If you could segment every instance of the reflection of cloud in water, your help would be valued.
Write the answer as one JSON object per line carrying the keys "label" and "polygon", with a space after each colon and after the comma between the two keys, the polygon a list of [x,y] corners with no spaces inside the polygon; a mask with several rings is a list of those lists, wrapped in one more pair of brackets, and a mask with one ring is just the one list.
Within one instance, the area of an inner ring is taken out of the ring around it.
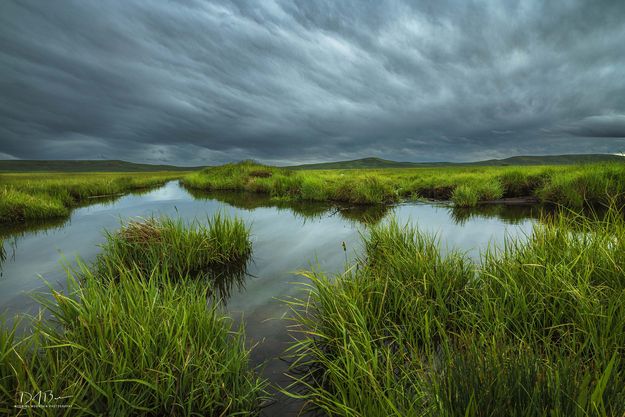
{"label": "reflection of cloud in water", "polygon": [[155,190],[150,191],[141,197],[144,201],[162,201],[175,200],[188,199],[189,195],[184,189],[179,186],[177,181],[170,181],[164,186]]}
{"label": "reflection of cloud in water", "polygon": [[477,212],[464,221],[455,221],[449,207],[426,204],[399,205],[393,212],[400,223],[411,223],[424,232],[436,235],[439,239],[443,250],[450,249],[458,249],[467,253],[473,260],[478,261],[480,257],[480,252],[490,245],[502,245],[505,236],[522,239],[531,233],[535,220],[517,218],[516,223],[511,224],[494,213],[482,217]]}

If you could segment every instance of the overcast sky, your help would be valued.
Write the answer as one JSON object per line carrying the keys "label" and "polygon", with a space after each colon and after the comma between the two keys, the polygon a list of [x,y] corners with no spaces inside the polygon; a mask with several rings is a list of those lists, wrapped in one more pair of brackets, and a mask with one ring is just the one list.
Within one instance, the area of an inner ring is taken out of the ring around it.
{"label": "overcast sky", "polygon": [[334,0],[270,1],[0,0],[0,159],[123,159],[128,161],[188,165],[213,164],[249,158],[277,164],[351,159],[368,156],[411,161],[468,161],[525,154],[612,153],[625,151],[625,1],[444,1],[356,1]]}

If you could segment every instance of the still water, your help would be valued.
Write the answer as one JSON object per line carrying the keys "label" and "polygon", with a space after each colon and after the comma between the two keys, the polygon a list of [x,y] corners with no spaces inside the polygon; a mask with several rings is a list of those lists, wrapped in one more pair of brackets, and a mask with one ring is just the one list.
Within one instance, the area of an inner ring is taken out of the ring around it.
{"label": "still water", "polygon": [[[216,212],[239,216],[252,228],[253,258],[248,270],[249,275],[242,286],[234,290],[225,307],[234,318],[244,324],[248,342],[255,347],[252,352],[252,361],[271,382],[284,387],[291,381],[284,375],[288,366],[282,357],[291,339],[288,330],[288,309],[284,301],[301,293],[304,279],[296,273],[313,267],[331,274],[340,272],[360,252],[360,234],[365,233],[368,226],[395,216],[401,224],[409,222],[424,231],[438,235],[443,250],[460,249],[479,262],[479,252],[490,245],[499,245],[506,235],[523,238],[530,232],[537,213],[529,207],[488,206],[479,210],[458,210],[441,204],[409,203],[385,207],[338,207],[325,204],[291,204],[273,201],[266,197],[241,193],[201,193],[187,191],[176,182],[171,182],[160,188],[140,195],[132,194],[76,209],[68,220],[36,224],[0,226],[0,236],[4,238],[6,256],[0,267],[0,310],[7,319],[17,313],[35,313],[38,307],[29,293],[47,291],[46,282],[56,288],[63,288],[65,279],[64,267],[74,265],[78,258],[86,262],[94,260],[104,239],[103,230],[116,230],[122,221],[132,218],[164,215],[202,221]],[[263,410],[264,415],[297,415],[301,404],[277,394],[275,403]]]}

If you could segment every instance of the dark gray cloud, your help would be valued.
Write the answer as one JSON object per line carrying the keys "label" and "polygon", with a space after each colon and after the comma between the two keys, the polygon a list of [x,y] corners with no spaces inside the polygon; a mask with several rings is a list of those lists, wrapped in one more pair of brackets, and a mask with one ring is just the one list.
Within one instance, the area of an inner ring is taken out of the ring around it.
{"label": "dark gray cloud", "polygon": [[74,159],[79,158],[107,158],[192,165],[253,158],[277,164],[376,156],[399,160],[473,160],[524,154],[620,152],[625,144],[625,1],[435,1],[415,2],[392,0],[360,1],[179,1],[99,0],[53,1],[5,0],[0,3],[0,158]]}
{"label": "dark gray cloud", "polygon": [[587,117],[582,119],[568,127],[568,131],[574,135],[584,137],[609,138],[625,138],[625,114],[608,114],[604,115]]}

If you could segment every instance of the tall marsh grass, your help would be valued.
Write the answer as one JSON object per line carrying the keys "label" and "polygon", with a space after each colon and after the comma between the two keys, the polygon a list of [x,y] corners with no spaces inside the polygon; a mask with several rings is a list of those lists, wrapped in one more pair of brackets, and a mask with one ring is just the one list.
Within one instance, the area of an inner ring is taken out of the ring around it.
{"label": "tall marsh grass", "polygon": [[287,169],[268,166],[257,164],[251,161],[244,161],[239,163],[210,168],[188,175],[182,179],[184,185],[191,188],[206,190],[232,190],[247,191],[268,194],[273,197],[307,201],[331,201],[346,202],[354,204],[364,204],[385,203],[397,201],[398,196],[392,183],[385,178],[365,172],[358,175],[347,175],[343,174],[320,176],[306,172],[298,172]]}
{"label": "tall marsh grass", "polygon": [[594,164],[570,166],[474,167],[411,168],[393,169],[295,171],[287,169],[262,165],[250,161],[209,168],[183,177],[182,183],[191,189],[214,190],[235,190],[262,193],[277,198],[306,201],[346,202],[352,204],[369,204],[392,203],[404,198],[420,197],[441,200],[452,200],[458,207],[472,207],[482,202],[514,197],[537,199],[543,202],[573,208],[610,203],[616,199],[621,205],[625,203],[625,164]]}
{"label": "tall marsh grass", "polygon": [[481,264],[475,264],[457,251],[442,255],[437,240],[415,229],[392,222],[374,228],[364,237],[365,255],[342,275],[330,278],[320,272],[307,272],[311,284],[307,298],[292,303],[300,333],[292,349],[296,382],[290,393],[335,416],[622,416],[625,412],[625,257],[625,221],[621,213],[614,209],[599,220],[563,213],[538,224],[527,241],[508,238],[502,248],[485,251]]}
{"label": "tall marsh grass", "polygon": [[[196,281],[178,285],[167,279],[141,279],[135,271],[129,271],[118,279],[102,285],[102,279],[84,270],[79,281],[71,276],[69,295],[53,292],[55,299],[43,298],[42,303],[53,318],[39,321],[33,334],[18,341],[13,331],[5,329],[0,337],[1,354],[2,402],[3,406],[26,405],[20,393],[50,392],[61,400],[45,401],[46,405],[58,404],[68,408],[35,408],[24,413],[40,415],[114,415],[119,416],[152,415],[189,416],[204,415],[252,415],[257,411],[264,394],[265,383],[249,367],[249,353],[245,346],[242,329],[233,328],[231,321],[220,314],[216,307],[207,306],[204,285]],[[167,271],[153,271],[153,274],[167,274]]]}

